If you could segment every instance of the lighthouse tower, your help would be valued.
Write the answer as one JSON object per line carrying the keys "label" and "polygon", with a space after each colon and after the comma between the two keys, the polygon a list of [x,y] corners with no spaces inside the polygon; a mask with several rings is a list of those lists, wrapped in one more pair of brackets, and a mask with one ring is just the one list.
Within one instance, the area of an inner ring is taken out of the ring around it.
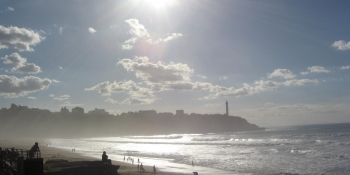
{"label": "lighthouse tower", "polygon": [[228,105],[227,99],[226,101],[226,115],[229,116]]}

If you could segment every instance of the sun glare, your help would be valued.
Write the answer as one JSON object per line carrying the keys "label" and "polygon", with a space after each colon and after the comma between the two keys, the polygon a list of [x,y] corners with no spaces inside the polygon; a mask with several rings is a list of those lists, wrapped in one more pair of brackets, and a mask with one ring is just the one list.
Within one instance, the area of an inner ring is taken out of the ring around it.
{"label": "sun glare", "polygon": [[145,2],[156,9],[162,9],[170,5],[172,5],[173,1],[174,0],[144,0]]}

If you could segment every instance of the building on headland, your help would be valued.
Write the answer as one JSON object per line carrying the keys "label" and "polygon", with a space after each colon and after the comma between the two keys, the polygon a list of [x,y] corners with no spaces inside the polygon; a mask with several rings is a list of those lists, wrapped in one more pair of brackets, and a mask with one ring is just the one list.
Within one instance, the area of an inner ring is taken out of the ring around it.
{"label": "building on headland", "polygon": [[229,116],[228,103],[226,99],[226,115]]}
{"label": "building on headland", "polygon": [[176,115],[184,115],[184,113],[185,115],[184,110],[176,110]]}
{"label": "building on headland", "polygon": [[101,109],[95,108],[95,109],[88,112],[87,114],[90,115],[95,115],[93,116],[100,115],[109,115],[109,113],[104,110],[106,109]]}
{"label": "building on headland", "polygon": [[138,115],[149,116],[155,116],[157,114],[156,110],[139,110],[138,113]]}
{"label": "building on headland", "polygon": [[62,115],[63,114],[69,114],[70,113],[69,108],[68,110],[65,106],[64,108],[62,107],[60,111]]}
{"label": "building on headland", "polygon": [[84,109],[81,107],[76,107],[72,109],[72,114],[75,115],[84,115]]}

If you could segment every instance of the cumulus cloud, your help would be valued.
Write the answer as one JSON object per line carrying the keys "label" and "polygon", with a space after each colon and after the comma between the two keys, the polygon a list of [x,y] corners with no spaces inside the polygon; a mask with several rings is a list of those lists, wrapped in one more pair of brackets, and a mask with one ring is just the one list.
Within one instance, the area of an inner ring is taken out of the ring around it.
{"label": "cumulus cloud", "polygon": [[12,64],[16,66],[16,67],[19,66],[23,66],[27,61],[27,59],[22,57],[17,53],[13,53],[10,55],[6,55],[5,57],[1,57],[1,60],[2,58],[4,64]]}
{"label": "cumulus cloud", "polygon": [[[101,95],[106,96],[111,96],[111,94],[116,93],[127,93],[130,97],[123,101],[122,103],[131,104],[148,104],[152,102],[153,103],[156,99],[153,93],[150,89],[144,87],[140,87],[134,82],[130,80],[129,81],[125,81],[117,82],[110,83],[109,81],[103,82],[94,86],[90,88],[86,88],[85,90],[90,91],[98,91]],[[109,97],[106,101],[107,102],[112,103],[116,103],[118,102],[110,98]]]}
{"label": "cumulus cloud", "polygon": [[285,79],[289,79],[297,77],[289,70],[287,69],[278,69],[274,70],[271,74],[268,74],[268,78],[281,77]]}
{"label": "cumulus cloud", "polygon": [[29,29],[24,28],[12,27],[13,26],[9,27],[8,28],[0,25],[0,49],[6,48],[10,48],[11,47],[20,51],[34,51],[34,49],[30,47],[35,45],[38,44],[46,38],[42,36],[39,33]]}
{"label": "cumulus cloud", "polygon": [[10,7],[6,8],[10,11],[14,11],[14,8]]}
{"label": "cumulus cloud", "polygon": [[33,99],[34,100],[38,98],[34,97],[30,96],[30,97],[27,98],[29,99]]}
{"label": "cumulus cloud", "polygon": [[129,23],[129,33],[135,36],[142,38],[149,37],[149,34],[147,30],[143,25],[139,23],[137,19],[130,19],[125,21],[128,25]]}
{"label": "cumulus cloud", "polygon": [[329,73],[330,71],[321,66],[311,66],[313,67],[308,67],[307,72],[301,72],[302,75],[306,75],[310,73]]}
{"label": "cumulus cloud", "polygon": [[306,84],[304,83],[313,83],[317,84],[318,82],[318,80],[316,79],[312,80],[308,79],[291,79],[293,80],[289,80],[283,83],[282,84],[286,86],[302,86]]}
{"label": "cumulus cloud", "polygon": [[98,32],[94,29],[90,27],[89,29],[88,27],[88,31],[91,33],[95,33]]}
{"label": "cumulus cloud", "polygon": [[142,40],[147,42],[151,44],[156,44],[162,42],[167,42],[174,39],[182,36],[182,34],[180,33],[169,33],[163,36],[163,38],[160,38],[156,40],[153,40],[144,25],[140,24],[138,20],[136,19],[129,19],[124,22],[127,23],[129,27],[128,33],[133,37],[125,41],[122,45],[122,49],[127,50],[128,50],[132,49],[134,44],[139,40]]}
{"label": "cumulus cloud", "polygon": [[26,63],[27,61],[27,59],[22,57],[17,53],[13,53],[10,55],[5,55],[7,56],[0,58],[2,59],[4,64],[14,64],[12,65],[16,66],[11,69],[11,72],[18,73],[24,73],[35,74],[41,72],[41,68],[33,63]]}
{"label": "cumulus cloud", "polygon": [[349,69],[350,69],[350,66],[342,66],[340,69],[342,70]]}
{"label": "cumulus cloud", "polygon": [[189,68],[188,64],[174,63],[172,62],[166,65],[160,62],[154,63],[149,61],[148,57],[135,57],[135,59],[124,59],[118,62],[117,65],[121,65],[128,71],[135,72],[137,78],[140,78],[144,82],[149,85],[156,87],[160,87],[169,86],[177,84],[185,84],[190,81],[190,77],[193,72],[193,70]]}
{"label": "cumulus cloud", "polygon": [[[171,62],[167,64],[163,62],[152,62],[146,57],[136,57],[133,59],[126,58],[121,60],[116,64],[123,66],[123,68],[129,72],[133,72],[140,81],[140,83],[136,83],[130,80],[128,81],[115,82],[111,83],[108,81],[100,83],[90,88],[86,88],[87,91],[96,91],[103,96],[110,96],[115,93],[122,93],[127,94],[130,96],[123,101],[119,102],[111,98],[107,98],[106,102],[112,103],[129,104],[149,104],[158,99],[154,94],[155,92],[174,90],[197,91],[205,91],[210,94],[198,99],[214,99],[220,97],[230,96],[234,97],[247,96],[276,89],[282,86],[302,86],[308,83],[318,83],[318,80],[300,79],[290,79],[295,76],[291,71],[284,69],[279,69],[268,75],[271,77],[282,77],[290,80],[283,82],[279,82],[268,80],[263,80],[263,79],[256,81],[251,85],[244,83],[242,87],[238,88],[232,87],[226,87],[212,84],[208,82],[193,82],[190,77],[193,76],[194,72],[187,64],[175,63]],[[315,69],[314,67],[309,69],[311,71],[319,71],[322,69]]]}
{"label": "cumulus cloud", "polygon": [[46,79],[47,78],[42,79],[38,77],[31,76],[27,76],[22,78],[18,78],[14,76],[0,75],[0,96],[2,96],[6,98],[16,98],[21,96],[25,96],[30,93],[31,93],[48,88],[52,82],[50,81],[52,80]]}
{"label": "cumulus cloud", "polygon": [[349,50],[350,48],[350,42],[347,42],[347,43],[343,40],[338,40],[340,41],[336,41],[331,45],[338,50]]}

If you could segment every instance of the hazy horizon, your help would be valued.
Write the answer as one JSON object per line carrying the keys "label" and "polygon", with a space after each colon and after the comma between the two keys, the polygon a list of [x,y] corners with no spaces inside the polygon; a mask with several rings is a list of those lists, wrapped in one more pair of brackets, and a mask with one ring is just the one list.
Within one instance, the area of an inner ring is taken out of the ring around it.
{"label": "hazy horizon", "polygon": [[11,103],[58,112],[64,106],[71,110],[75,106],[83,107],[86,112],[95,108],[104,109],[113,115],[129,111],[152,110],[175,113],[176,110],[183,110],[187,113],[212,114],[224,114],[226,99],[229,104],[229,115],[240,116],[259,126],[283,126],[350,122],[350,90],[350,46],[349,29],[350,1],[284,1],[274,0],[258,1],[248,0],[244,1],[232,0],[213,1],[207,0],[107,0],[103,1],[83,0],[22,1],[0,0],[0,108],[9,108]]}

